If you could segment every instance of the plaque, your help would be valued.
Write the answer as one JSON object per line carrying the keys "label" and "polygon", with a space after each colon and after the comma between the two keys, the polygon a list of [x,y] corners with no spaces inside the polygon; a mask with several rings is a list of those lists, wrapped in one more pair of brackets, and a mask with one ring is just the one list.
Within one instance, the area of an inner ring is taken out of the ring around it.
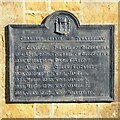
{"label": "plaque", "polygon": [[9,43],[8,47],[9,59],[9,78],[9,93],[10,91],[9,100],[11,102],[99,102],[109,102],[114,100],[114,25],[81,25],[76,17],[70,12],[61,10],[55,12],[46,18],[45,22],[40,25],[8,25],[8,37]]}

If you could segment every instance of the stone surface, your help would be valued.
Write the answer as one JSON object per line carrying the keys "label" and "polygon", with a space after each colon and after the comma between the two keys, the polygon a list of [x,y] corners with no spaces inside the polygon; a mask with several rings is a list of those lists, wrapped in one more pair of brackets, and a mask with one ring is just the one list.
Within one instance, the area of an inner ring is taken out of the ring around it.
{"label": "stone surface", "polygon": [[3,35],[0,35],[0,100],[5,99],[5,75],[4,77],[5,73],[5,47],[4,42]]}
{"label": "stone surface", "polygon": [[5,77],[3,76],[3,72],[5,71],[2,71],[4,69],[4,65],[0,65],[1,70],[0,70],[1,72],[2,70],[1,74],[0,75],[1,80],[0,84],[1,82],[0,87],[0,92],[1,90],[0,94],[1,92],[0,96],[1,94],[0,98],[1,100],[5,100]]}
{"label": "stone surface", "polygon": [[23,17],[22,12],[23,14],[22,10],[23,8],[21,7],[23,7],[21,2],[13,2],[15,3],[11,2],[1,2],[3,3],[0,2],[1,9],[0,7],[1,10],[2,8],[2,11],[0,15],[0,27],[1,25],[0,30],[4,30],[4,27],[9,24],[16,23],[17,24],[18,23],[22,23],[23,19]]}
{"label": "stone surface", "polygon": [[48,15],[48,13],[36,14],[32,13],[34,14],[29,13],[27,14],[26,15],[26,23],[30,24],[34,24],[32,23],[37,24],[41,24],[41,23]]}
{"label": "stone surface", "polygon": [[2,118],[33,118],[34,116],[34,111],[33,104],[6,104],[3,100],[2,102]]}
{"label": "stone surface", "polygon": [[89,23],[92,24],[96,23],[99,24],[105,23],[109,24],[111,23],[115,23],[117,22],[118,14],[117,12],[118,8],[116,3],[103,3],[105,4],[101,3],[97,3],[91,2],[93,3],[81,3],[81,7],[82,11],[81,9],[82,15],[82,23],[89,24]]}
{"label": "stone surface", "polygon": [[48,0],[43,0],[39,2],[27,2],[25,3],[26,9],[27,10],[32,10],[37,11],[35,10],[43,11],[47,11],[48,9]]}
{"label": "stone surface", "polygon": [[115,68],[115,73],[114,86],[115,87],[114,91],[114,95],[115,99],[114,102],[118,102],[119,100],[118,101],[119,96],[118,93],[119,95],[118,88],[119,88],[118,83],[118,62],[117,64],[118,59],[116,59],[115,63],[116,61]]}
{"label": "stone surface", "polygon": [[100,118],[118,118],[118,104],[116,103],[102,103],[104,104],[100,104],[100,110],[99,108],[100,112]]}
{"label": "stone surface", "polygon": [[[120,108],[120,41],[119,41],[118,42],[118,96],[119,108]],[[119,19],[118,24],[119,26],[120,24],[120,3],[119,1],[118,8],[118,21]],[[120,25],[117,30],[118,30],[118,33],[120,33]],[[120,40],[120,34],[118,34],[119,39]],[[119,118],[120,116],[120,109],[119,110]]]}
{"label": "stone surface", "polygon": [[[2,45],[3,47],[2,39],[2,35],[0,35],[0,56],[4,56],[2,54],[2,47],[3,49]],[[3,74],[2,73],[2,69],[0,69],[0,78],[2,79]],[[0,79],[0,95],[2,94],[1,90],[1,86],[2,82]],[[2,62],[0,62],[0,68],[2,68]],[[0,57],[0,61],[2,61],[2,58],[1,60],[2,57]],[[1,97],[3,96],[0,96],[0,100],[1,99],[3,99]]]}
{"label": "stone surface", "polygon": [[103,5],[103,9],[102,7],[104,13],[103,16],[104,23],[108,24],[113,23],[114,24],[118,23],[118,4],[116,3],[107,3]]}
{"label": "stone surface", "polygon": [[81,22],[82,16],[80,12],[72,12],[77,18],[79,21],[81,25]]}
{"label": "stone surface", "polygon": [[36,116],[37,118],[44,117],[50,117],[52,109],[52,104],[46,104],[42,103],[40,104],[36,104]]}
{"label": "stone surface", "polygon": [[63,0],[61,1],[55,1],[55,0],[51,2],[51,9],[54,10],[64,10],[75,11],[79,11],[81,7],[80,6],[80,1],[76,1],[70,2],[72,1],[68,2],[66,1],[65,3]]}
{"label": "stone surface", "polygon": [[[119,72],[119,67],[118,67],[119,64],[118,63],[119,60],[118,60],[118,56],[119,54],[118,54],[118,31],[117,31],[117,28],[115,29],[115,54],[114,55],[115,56],[115,78],[114,78],[114,86],[115,86],[115,89],[114,90],[116,91],[114,93],[115,93],[115,102],[118,102],[118,97],[120,97],[118,95],[119,92],[118,92],[118,88],[119,86],[118,86],[119,84],[118,84],[119,77],[118,77],[119,76],[119,73],[118,72]],[[116,26],[115,26],[116,27]]]}
{"label": "stone surface", "polygon": [[1,110],[2,106],[2,100],[0,100],[0,120],[1,120],[2,116],[2,108]]}
{"label": "stone surface", "polygon": [[93,104],[81,103],[82,104],[76,103],[67,103],[65,104],[61,103],[61,104],[59,103],[57,104],[55,104],[54,109],[54,116],[61,117],[74,117],[76,116],[82,118],[96,118],[97,116],[98,108],[97,104]]}
{"label": "stone surface", "polygon": [[120,118],[120,102],[118,105],[118,118]]}

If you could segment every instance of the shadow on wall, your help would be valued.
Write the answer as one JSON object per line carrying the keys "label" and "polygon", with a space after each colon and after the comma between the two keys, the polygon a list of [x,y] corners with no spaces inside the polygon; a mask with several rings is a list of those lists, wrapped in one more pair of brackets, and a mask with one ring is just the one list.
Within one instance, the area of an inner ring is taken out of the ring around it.
{"label": "shadow on wall", "polygon": [[5,72],[5,95],[6,103],[9,103],[10,99],[10,88],[9,90],[10,86],[9,80],[10,82],[9,73],[9,35],[8,26],[6,26],[5,29],[5,49],[6,53],[5,51],[6,58],[6,62],[5,60],[6,65]]}

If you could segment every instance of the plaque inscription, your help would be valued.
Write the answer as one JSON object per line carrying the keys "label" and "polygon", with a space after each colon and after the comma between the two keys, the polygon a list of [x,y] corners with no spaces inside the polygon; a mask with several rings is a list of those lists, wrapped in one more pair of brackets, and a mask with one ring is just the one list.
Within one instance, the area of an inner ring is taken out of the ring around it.
{"label": "plaque inscription", "polygon": [[61,102],[96,101],[113,101],[114,97],[114,88],[113,84],[114,78],[114,25],[81,25],[77,19],[73,14],[66,11],[57,11],[51,15],[47,18],[45,24],[37,25],[9,25],[9,67],[10,89],[10,101],[13,102]]}

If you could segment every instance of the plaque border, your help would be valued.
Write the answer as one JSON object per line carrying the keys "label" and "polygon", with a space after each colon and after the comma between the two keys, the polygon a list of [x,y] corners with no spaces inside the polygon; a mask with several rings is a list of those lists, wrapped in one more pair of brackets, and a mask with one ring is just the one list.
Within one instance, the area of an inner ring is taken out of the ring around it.
{"label": "plaque border", "polygon": [[40,97],[37,97],[37,99],[33,97],[30,97],[30,99],[27,98],[23,99],[15,99],[13,93],[14,95],[14,80],[13,82],[14,76],[13,77],[14,71],[14,46],[13,48],[14,44],[14,40],[12,34],[12,29],[17,28],[22,28],[20,29],[27,28],[33,28],[44,27],[46,26],[38,25],[15,25],[13,24],[8,26],[8,31],[9,43],[8,45],[10,46],[7,46],[9,50],[9,80],[8,78],[9,82],[9,87],[10,93],[9,98],[10,96],[9,101],[11,102],[18,103],[25,102],[34,103],[32,102],[36,103],[34,102],[46,103],[44,102],[48,103],[55,102],[53,103],[62,102],[66,102],[70,103],[77,102],[110,102],[114,101],[114,32],[115,26],[113,25],[80,25],[79,29],[87,29],[85,28],[90,29],[90,28],[99,29],[110,29],[110,78],[109,83],[110,83],[109,87],[110,92],[110,96],[103,96],[99,97],[101,96],[96,97],[98,96],[92,97],[57,97],[57,99],[51,98],[53,99],[48,99],[46,100],[45,98],[40,99]]}
{"label": "plaque border", "polygon": [[[110,24],[94,25],[80,25],[80,23],[75,15],[69,12],[64,10],[59,10],[61,11],[57,11],[48,16],[47,19],[43,20],[42,24],[40,25],[33,25],[21,24],[17,25],[13,24],[7,26],[8,28],[8,42],[7,46],[8,50],[7,52],[9,56],[8,57],[9,64],[8,67],[8,74],[7,72],[8,77],[7,79],[9,83],[9,101],[12,102],[110,102],[114,101],[114,88],[115,90],[114,83],[114,35],[115,25]],[[110,58],[109,62],[110,66],[109,73],[109,92],[110,93],[109,96],[105,96],[85,97],[57,97],[56,99],[52,98],[46,100],[45,97],[41,99],[39,98],[41,97],[33,98],[35,97],[30,97],[30,99],[26,98],[22,99],[18,99],[14,98],[14,74],[14,41],[12,33],[14,28],[24,29],[25,28],[46,28],[44,29],[49,30],[49,22],[55,17],[59,15],[64,15],[62,14],[69,16],[75,23],[78,30],[81,29],[79,30],[86,29],[84,30],[91,29],[109,29],[110,31],[110,40],[109,44],[110,48]],[[44,22],[45,20],[45,24]]]}

